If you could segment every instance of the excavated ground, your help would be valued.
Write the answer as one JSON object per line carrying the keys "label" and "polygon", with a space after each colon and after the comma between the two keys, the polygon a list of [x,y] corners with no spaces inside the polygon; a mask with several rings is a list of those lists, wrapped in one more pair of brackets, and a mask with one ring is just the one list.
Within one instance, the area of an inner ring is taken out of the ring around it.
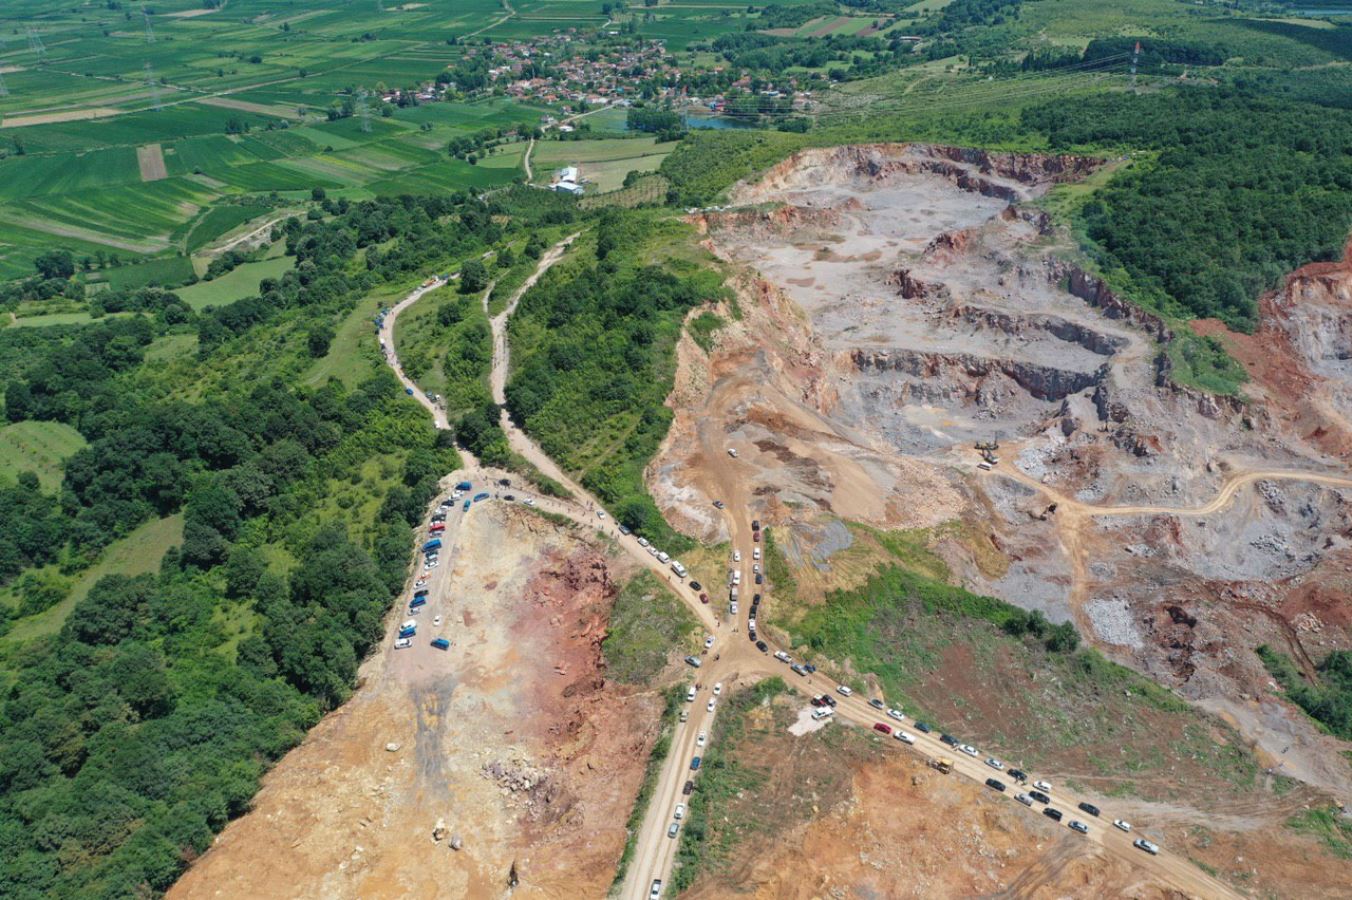
{"label": "excavated ground", "polygon": [[601,648],[616,585],[629,568],[523,509],[487,504],[467,518],[451,551],[453,569],[423,615],[443,614],[454,645],[449,653],[383,650],[364,665],[361,685],[352,700],[330,715],[268,775],[250,813],[232,823],[172,889],[172,897],[331,898],[505,896],[513,869],[520,882],[513,895],[566,898],[604,895],[625,841],[624,824],[635,797],[661,709],[660,697],[619,689],[605,679]]}
{"label": "excavated ground", "polygon": [[[945,539],[934,546],[966,586],[1077,624],[1091,643],[1232,723],[1272,771],[1298,778],[1352,805],[1348,744],[1323,734],[1280,696],[1252,649],[1263,642],[1285,651],[1307,671],[1331,649],[1352,647],[1352,489],[1264,477],[1241,486],[1229,502],[1203,515],[1099,515],[1094,508],[1120,506],[1204,507],[1237,474],[1297,471],[1347,478],[1352,436],[1352,265],[1307,266],[1261,304],[1262,324],[1256,337],[1228,336],[1255,378],[1243,403],[1174,385],[1159,346],[1173,337],[1163,322],[1126,304],[1095,278],[1066,261],[1072,243],[1035,205],[1055,183],[1082,177],[1097,164],[1072,157],[1015,156],[933,147],[882,145],[804,151],[736,193],[737,210],[697,218],[713,251],[737,266],[737,303],[720,309],[728,321],[710,355],[687,340],[680,345],[672,431],[647,476],[667,515],[708,539],[720,537],[709,501],[746,502],[760,519],[782,525],[805,545],[818,545],[821,515],[915,529],[958,519],[968,540]],[[995,472],[978,472],[975,440],[1001,442]],[[827,568],[834,548],[825,546],[815,562]],[[737,484],[736,496],[720,496],[719,484]],[[1204,811],[1207,795],[1186,798]]]}

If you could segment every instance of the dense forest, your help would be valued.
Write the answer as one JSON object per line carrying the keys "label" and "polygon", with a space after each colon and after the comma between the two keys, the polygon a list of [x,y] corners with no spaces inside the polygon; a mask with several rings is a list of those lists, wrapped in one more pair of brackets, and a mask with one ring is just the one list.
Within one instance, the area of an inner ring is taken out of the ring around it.
{"label": "dense forest", "polygon": [[[332,379],[312,387],[279,375],[327,355],[331,330],[371,288],[433,262],[485,248],[502,233],[493,211],[469,197],[381,200],[334,208],[325,220],[283,228],[296,270],[260,285],[259,295],[170,323],[175,302],[157,294],[141,307],[155,312],[71,328],[17,349],[7,337],[2,354],[15,360],[5,394],[8,420],[60,421],[76,427],[89,444],[66,461],[61,493],[47,494],[31,474],[0,492],[0,580],[19,579],[28,614],[62,599],[62,571],[79,572],[106,544],[152,517],[182,516],[184,541],[166,552],[156,573],[105,576],[77,602],[55,635],[31,640],[4,660],[9,687],[0,711],[0,890],[4,897],[70,896],[127,897],[162,891],[228,820],[245,809],[262,772],[351,690],[358,662],[381,634],[383,618],[407,574],[412,532],[441,476],[459,464],[448,434],[437,434],[372,355],[364,376],[350,386]],[[160,379],[146,348],[176,336],[196,337],[197,353],[176,370],[215,379],[204,399]],[[255,358],[260,338],[269,351]]]}
{"label": "dense forest", "polygon": [[1352,112],[1307,104],[1276,101],[1242,91],[1198,88],[1139,95],[1109,94],[1074,102],[1047,103],[1023,112],[1024,126],[1045,134],[1052,149],[1121,147],[1149,152],[1097,193],[1082,211],[1089,238],[1098,246],[1105,269],[1116,270],[1133,297],[1169,312],[1218,317],[1243,330],[1254,326],[1257,296],[1277,285],[1284,274],[1307,262],[1336,258],[1352,229]]}

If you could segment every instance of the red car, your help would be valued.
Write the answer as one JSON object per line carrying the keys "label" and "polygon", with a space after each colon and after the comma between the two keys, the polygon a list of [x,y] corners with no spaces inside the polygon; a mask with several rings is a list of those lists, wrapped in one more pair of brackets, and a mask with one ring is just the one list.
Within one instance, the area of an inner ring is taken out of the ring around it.
{"label": "red car", "polygon": [[753,532],[753,542],[759,542],[760,538],[761,532],[757,531],[758,532]]}
{"label": "red car", "polygon": [[889,735],[893,732],[890,726],[884,723],[875,723],[873,730]]}
{"label": "red car", "polygon": [[700,600],[702,604],[709,604],[710,601],[707,593],[700,593]]}

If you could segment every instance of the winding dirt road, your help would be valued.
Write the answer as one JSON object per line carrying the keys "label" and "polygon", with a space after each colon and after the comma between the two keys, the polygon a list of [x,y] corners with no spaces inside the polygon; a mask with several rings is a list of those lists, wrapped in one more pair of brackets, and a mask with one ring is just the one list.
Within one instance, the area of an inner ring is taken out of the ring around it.
{"label": "winding dirt road", "polygon": [[[595,498],[563,474],[557,465],[502,413],[502,425],[514,449],[566,486],[573,498],[530,497],[536,508],[564,516],[582,526],[599,530],[644,567],[665,579],[716,641],[698,674],[700,686],[688,722],[678,724],[637,839],[636,851],[619,896],[644,900],[655,878],[667,884],[680,841],[666,836],[686,780],[699,778],[689,767],[693,756],[700,755],[699,734],[711,735],[718,704],[712,686],[719,682],[724,692],[767,676],[782,675],[791,688],[807,696],[825,693],[838,697],[836,717],[867,728],[883,720],[862,696],[838,696],[835,682],[818,672],[801,678],[773,659],[774,645],[762,654],[745,636],[750,603],[744,603],[739,615],[717,620],[713,607],[701,604],[696,593],[639,545],[633,535],[623,536]],[[1165,851],[1154,857],[1132,847],[1133,836],[1111,827],[1111,810],[1101,819],[1083,815],[1090,829],[1084,840],[1091,852],[1111,854],[1147,872],[1189,896],[1203,898],[1240,896],[1187,860]],[[539,267],[492,322],[494,353],[491,381],[494,399],[501,404],[510,360],[506,326],[521,297],[558,260],[576,237],[574,233],[541,257]],[[726,520],[733,547],[740,549],[749,562],[754,548],[745,488],[750,479],[739,477],[736,465],[712,467],[715,495],[727,498]],[[387,361],[403,384],[432,413],[439,429],[448,427],[445,416],[404,373],[394,349],[394,330],[398,314],[447,280],[435,279],[414,290],[389,312],[381,329]],[[898,750],[909,749],[932,762],[942,757],[952,761],[954,774],[982,783],[993,773],[979,759],[955,752],[932,735],[915,730],[916,743],[887,742]],[[1219,510],[1245,484],[1266,477],[1310,480],[1351,487],[1352,480],[1295,473],[1247,473],[1232,480],[1212,502],[1197,509]],[[471,455],[462,451],[468,465],[447,478],[491,483],[505,474],[481,468]],[[1053,804],[1073,819],[1079,798],[1060,790],[1050,792]],[[1158,509],[1153,507],[1117,507],[1106,514],[1148,514]],[[1097,515],[1104,510],[1087,506],[1080,514]],[[721,454],[725,448],[706,447],[706,452]],[[1084,505],[1068,499],[1070,509]],[[1047,488],[1029,479],[1039,491]],[[1010,792],[1000,795],[1014,802]],[[768,596],[769,584],[760,589]]]}

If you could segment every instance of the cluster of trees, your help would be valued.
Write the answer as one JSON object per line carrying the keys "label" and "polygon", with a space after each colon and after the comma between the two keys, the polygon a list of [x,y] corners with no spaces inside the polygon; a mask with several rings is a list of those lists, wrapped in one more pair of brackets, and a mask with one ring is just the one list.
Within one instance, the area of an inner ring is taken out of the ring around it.
{"label": "cluster of trees", "polygon": [[629,130],[651,133],[682,132],[684,124],[681,115],[672,109],[653,106],[635,107],[628,109],[626,120]]}
{"label": "cluster of trees", "polygon": [[753,130],[709,130],[693,131],[662,162],[658,171],[670,181],[668,201],[679,206],[705,206],[723,190],[738,180],[755,174],[802,146],[803,139],[797,135]]}
{"label": "cluster of trees", "polygon": [[1352,741],[1352,652],[1343,650],[1332,651],[1317,667],[1319,680],[1312,682],[1305,679],[1288,656],[1263,644],[1256,652],[1290,699],[1337,737]]}
{"label": "cluster of trees", "polygon": [[[44,494],[32,474],[0,492],[0,579],[16,580],[27,614],[65,597],[69,583],[31,569],[55,561],[76,570],[102,545],[152,515],[183,514],[184,542],[165,554],[158,574],[105,577],[80,601],[57,636],[37,639],[6,660],[8,688],[0,712],[0,896],[141,896],[165,890],[230,817],[244,811],[262,772],[350,691],[359,661],[381,634],[381,619],[407,573],[412,524],[421,518],[442,474],[459,464],[449,435],[434,432],[384,369],[350,390],[335,381],[318,388],[294,388],[261,373],[237,372],[198,402],[179,398],[194,392],[147,392],[145,346],[167,327],[155,318],[141,316],[46,332],[22,349],[0,340],[7,373],[6,414],[13,421],[39,417],[73,423],[90,443],[67,460],[60,498]],[[385,272],[422,264],[439,247],[476,245],[499,227],[478,201],[462,198],[356,203],[334,222],[285,225],[289,247],[307,271],[263,287],[265,315],[254,297],[201,317],[196,325],[210,338],[214,327],[237,335],[268,321],[267,340],[299,349]],[[233,367],[229,340],[208,339],[205,364]],[[385,256],[374,270],[360,265],[358,250],[380,243]],[[376,482],[363,476],[364,466],[377,455],[387,460]],[[151,304],[168,295],[150,290],[136,303]]]}
{"label": "cluster of trees", "polygon": [[507,407],[514,420],[533,434],[550,455],[581,475],[582,483],[613,508],[622,523],[653,538],[672,534],[643,487],[642,472],[668,430],[671,414],[663,402],[672,384],[674,344],[687,309],[722,294],[718,277],[704,270],[680,275],[663,266],[643,263],[649,242],[661,240],[642,213],[607,210],[598,222],[594,263],[580,260],[557,267],[523,298],[511,322],[515,371],[507,389]]}
{"label": "cluster of trees", "polygon": [[1352,112],[1274,99],[1238,90],[1207,87],[1142,95],[1108,94],[1072,102],[1062,100],[1023,111],[1023,126],[1047,135],[1052,148],[1125,147],[1159,151],[1156,159],[1138,164],[1112,180],[1082,211],[1088,234],[1097,245],[1106,271],[1139,299],[1165,311],[1223,318],[1231,326],[1248,330],[1254,323],[1257,296],[1278,284],[1285,273],[1307,262],[1337,258],[1352,226]]}
{"label": "cluster of trees", "polygon": [[1092,39],[1083,52],[1082,59],[1087,62],[1134,53],[1138,41],[1141,47],[1138,57],[1138,72],[1158,72],[1166,64],[1193,66],[1218,66],[1223,64],[1230,53],[1221,46],[1195,41],[1174,40],[1150,37],[1108,37]]}

